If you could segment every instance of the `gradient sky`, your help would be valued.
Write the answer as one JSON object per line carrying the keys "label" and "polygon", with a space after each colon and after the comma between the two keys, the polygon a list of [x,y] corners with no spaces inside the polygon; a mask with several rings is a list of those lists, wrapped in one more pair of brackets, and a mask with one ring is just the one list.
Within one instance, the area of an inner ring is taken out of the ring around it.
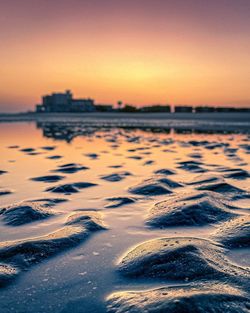
{"label": "gradient sky", "polygon": [[35,103],[39,103],[41,95],[54,91],[72,90],[75,96],[91,97],[102,103],[115,103],[119,100],[138,105],[162,103],[181,104],[204,104],[250,106],[250,0],[93,0],[0,0],[0,111],[19,111],[32,109]]}

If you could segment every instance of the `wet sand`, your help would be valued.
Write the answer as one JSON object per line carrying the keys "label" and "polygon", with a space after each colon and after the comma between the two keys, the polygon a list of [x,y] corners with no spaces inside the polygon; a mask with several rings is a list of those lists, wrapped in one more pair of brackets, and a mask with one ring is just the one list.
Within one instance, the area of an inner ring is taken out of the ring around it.
{"label": "wet sand", "polygon": [[[76,116],[77,121],[55,122],[41,120],[0,124],[1,140],[0,197],[1,201],[0,214],[1,233],[0,252],[0,312],[34,312],[39,313],[98,312],[174,312],[214,312],[245,313],[249,311],[250,275],[250,229],[249,212],[250,206],[249,171],[250,137],[246,132],[248,121],[227,120],[229,128],[220,126],[219,134],[207,126],[212,124],[207,121],[205,133],[189,128],[178,119],[181,130],[168,129],[170,124],[158,119],[156,127],[144,120],[142,130],[131,126],[135,121],[108,122],[95,120],[83,124]],[[239,123],[243,132],[239,133]]]}
{"label": "wet sand", "polygon": [[106,112],[98,113],[97,111],[92,113],[20,113],[12,114],[8,113],[4,114],[0,114],[0,122],[29,122],[31,121],[39,123],[53,122],[66,123],[73,122],[73,124],[80,123],[84,123],[85,126],[106,127],[114,127],[140,129],[155,128],[163,130],[169,130],[174,127],[177,130],[184,130],[188,131],[192,130],[203,131],[226,131],[249,132],[250,126],[250,112],[236,113],[156,113],[128,113]]}

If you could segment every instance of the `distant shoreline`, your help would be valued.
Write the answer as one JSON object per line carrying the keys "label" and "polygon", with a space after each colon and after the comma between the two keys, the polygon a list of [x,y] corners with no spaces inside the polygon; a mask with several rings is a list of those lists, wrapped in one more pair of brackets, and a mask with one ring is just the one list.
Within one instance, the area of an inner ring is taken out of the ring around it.
{"label": "distant shoreline", "polygon": [[230,112],[226,113],[149,113],[130,113],[104,112],[96,113],[11,113],[0,113],[0,123],[25,122],[50,123],[73,123],[71,124],[80,123],[87,126],[104,127],[152,128],[167,129],[172,128],[179,129],[206,130],[229,131],[250,133],[250,112],[238,113],[234,113]]}

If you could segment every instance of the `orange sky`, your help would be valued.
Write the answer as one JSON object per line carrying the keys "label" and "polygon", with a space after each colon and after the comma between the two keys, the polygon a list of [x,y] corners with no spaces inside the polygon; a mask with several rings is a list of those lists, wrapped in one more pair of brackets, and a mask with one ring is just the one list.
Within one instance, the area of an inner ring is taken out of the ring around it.
{"label": "orange sky", "polygon": [[100,1],[68,0],[11,0],[0,2],[0,40],[1,44],[0,55],[0,111],[19,111],[32,109],[34,104],[40,102],[40,96],[50,92],[71,89],[76,96],[93,98],[102,103],[116,103],[118,99],[135,105],[164,103],[179,104],[206,104],[244,106],[250,106],[250,0],[224,0],[208,1],[202,0],[150,1],[130,0],[126,1],[112,0]]}

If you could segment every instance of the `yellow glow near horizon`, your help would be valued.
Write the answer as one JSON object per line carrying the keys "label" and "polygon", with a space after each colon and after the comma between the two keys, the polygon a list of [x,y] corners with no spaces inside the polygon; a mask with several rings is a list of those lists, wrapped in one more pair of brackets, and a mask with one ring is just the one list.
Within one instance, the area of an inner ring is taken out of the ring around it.
{"label": "yellow glow near horizon", "polygon": [[[88,8],[84,1],[75,3],[80,9],[69,6],[66,11],[56,7],[47,11],[47,6],[41,7],[44,14],[50,14],[46,24],[39,10],[34,6],[35,16],[27,15],[27,11],[20,12],[20,6],[11,7],[12,20],[2,19],[6,28],[3,38],[3,48],[0,52],[1,71],[0,96],[0,111],[32,109],[40,100],[41,95],[70,88],[76,97],[91,97],[100,103],[116,103],[119,99],[126,103],[138,105],[166,103],[175,104],[188,104],[197,105],[201,104],[246,106],[250,105],[250,45],[248,31],[242,27],[241,32],[228,32],[226,27],[222,30],[214,29],[214,33],[210,33],[213,27],[209,20],[204,22],[208,23],[207,28],[198,20],[195,12],[186,14],[178,5],[174,16],[166,11],[167,5],[173,9],[170,4],[158,3],[159,8],[147,1],[145,10],[141,14],[141,6],[132,9],[128,6],[124,12],[110,0],[113,5],[105,13],[98,7]],[[110,13],[114,7],[118,15]],[[87,13],[83,16],[82,4]],[[155,16],[151,14],[154,10],[158,10]],[[64,5],[68,7],[68,2],[61,1]]]}
{"label": "yellow glow near horizon", "polygon": [[[162,103],[170,102],[175,103],[217,103],[230,101],[230,97],[237,100],[243,99],[248,96],[248,81],[242,81],[240,77],[242,68],[229,68],[227,64],[221,64],[215,63],[205,64],[201,61],[188,56],[181,59],[169,57],[153,60],[146,57],[138,59],[128,56],[118,57],[103,55],[104,61],[99,56],[89,57],[87,62],[85,55],[73,57],[74,51],[57,57],[49,52],[47,56],[45,52],[42,56],[36,55],[37,60],[28,59],[24,57],[24,63],[15,62],[1,69],[5,79],[4,91],[7,98],[11,96],[15,100],[12,102],[25,101],[32,103],[38,102],[41,94],[69,88],[78,96],[96,98],[99,102],[113,103],[120,99],[130,103],[139,104]],[[15,95],[11,94],[14,85]]]}

